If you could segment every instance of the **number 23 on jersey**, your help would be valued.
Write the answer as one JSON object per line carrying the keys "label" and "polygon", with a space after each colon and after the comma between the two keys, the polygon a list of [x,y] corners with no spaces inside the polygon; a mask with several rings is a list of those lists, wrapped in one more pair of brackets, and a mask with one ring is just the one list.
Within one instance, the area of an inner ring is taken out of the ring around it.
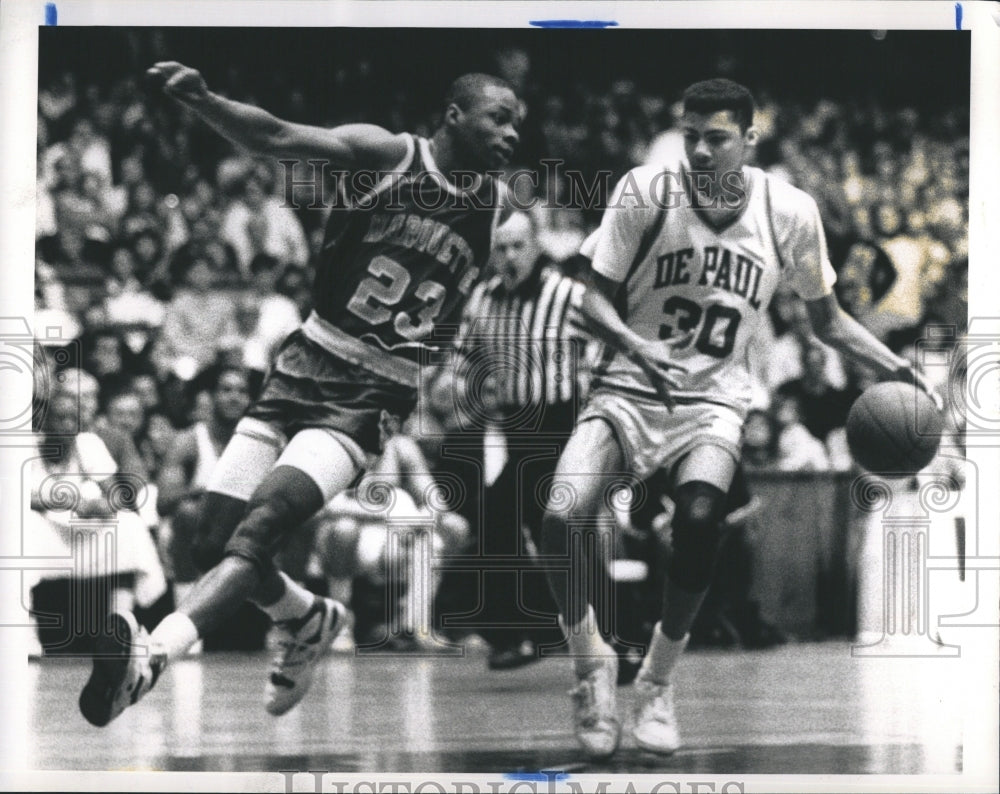
{"label": "number 23 on jersey", "polygon": [[388,257],[380,255],[373,258],[367,269],[369,275],[361,281],[347,306],[348,310],[357,317],[376,327],[392,320],[394,330],[405,339],[416,340],[428,335],[432,330],[445,301],[446,288],[436,281],[426,280],[419,284],[413,294],[422,304],[415,317],[404,311],[394,313],[394,309],[403,298],[411,281],[411,274],[399,263]]}

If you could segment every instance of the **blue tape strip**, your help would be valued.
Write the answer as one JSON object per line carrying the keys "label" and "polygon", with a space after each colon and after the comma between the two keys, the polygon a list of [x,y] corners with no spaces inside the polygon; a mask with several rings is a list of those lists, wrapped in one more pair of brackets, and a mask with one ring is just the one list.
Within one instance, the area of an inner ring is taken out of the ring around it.
{"label": "blue tape strip", "polygon": [[528,23],[534,27],[549,28],[583,28],[598,29],[612,27],[616,27],[618,22],[611,20],[533,20]]}
{"label": "blue tape strip", "polygon": [[553,770],[548,771],[532,772],[514,772],[504,773],[503,777],[508,780],[529,781],[540,781],[542,782],[564,780],[570,777],[569,773]]}

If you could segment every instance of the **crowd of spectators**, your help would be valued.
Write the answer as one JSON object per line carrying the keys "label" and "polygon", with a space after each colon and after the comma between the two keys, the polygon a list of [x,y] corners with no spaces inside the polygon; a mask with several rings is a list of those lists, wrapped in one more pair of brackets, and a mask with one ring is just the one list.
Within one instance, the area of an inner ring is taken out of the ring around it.
{"label": "crowd of spectators", "polygon": [[[87,82],[68,70],[39,85],[35,324],[62,327],[67,360],[47,346],[49,369],[81,369],[78,381],[88,396],[87,423],[128,437],[143,475],[154,481],[172,435],[210,413],[201,378],[216,364],[244,366],[258,383],[277,346],[309,310],[312,269],[328,210],[290,207],[279,164],[250,158],[231,148],[182,108],[151,97],[133,76]],[[757,165],[811,193],[821,208],[842,305],[897,352],[911,350],[929,323],[950,324],[961,334],[966,322],[969,143],[967,111],[959,107],[933,115],[915,109],[818,98],[810,104],[759,91]],[[842,469],[851,466],[842,431],[847,409],[867,379],[811,337],[800,300],[782,292],[770,310],[767,334],[754,353],[755,406],[747,427],[747,465],[756,469],[813,470]],[[496,69],[522,92],[528,107],[522,152],[513,167],[537,167],[541,157],[556,158],[589,181],[607,171],[610,185],[629,168],[676,152],[678,107],[673,98],[650,94],[625,77],[608,80],[604,88],[572,83],[553,88],[535,77],[529,53],[513,48],[496,53]],[[392,128],[430,134],[435,116],[400,92],[374,113],[365,81],[371,65],[361,60],[334,77],[338,84],[353,84],[356,106],[342,104],[326,124],[369,117]],[[599,220],[600,207],[556,206],[538,210],[542,247],[556,261],[570,255]],[[268,96],[285,96],[283,106],[268,108],[291,119],[305,116],[304,100],[291,81],[276,74]],[[213,89],[240,99],[255,99],[233,72]],[[567,185],[540,184],[539,194],[564,198]]]}

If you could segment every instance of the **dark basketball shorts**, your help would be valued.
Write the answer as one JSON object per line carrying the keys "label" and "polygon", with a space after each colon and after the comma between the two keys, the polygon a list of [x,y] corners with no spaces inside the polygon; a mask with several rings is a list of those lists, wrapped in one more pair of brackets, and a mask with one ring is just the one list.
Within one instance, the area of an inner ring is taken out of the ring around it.
{"label": "dark basketball shorts", "polygon": [[300,330],[291,334],[282,345],[263,385],[261,394],[246,415],[275,427],[290,439],[299,431],[310,428],[322,428],[342,433],[356,442],[364,452],[376,456],[382,453],[385,441],[395,433],[417,404],[417,390],[371,373],[363,367],[340,358],[309,339]]}

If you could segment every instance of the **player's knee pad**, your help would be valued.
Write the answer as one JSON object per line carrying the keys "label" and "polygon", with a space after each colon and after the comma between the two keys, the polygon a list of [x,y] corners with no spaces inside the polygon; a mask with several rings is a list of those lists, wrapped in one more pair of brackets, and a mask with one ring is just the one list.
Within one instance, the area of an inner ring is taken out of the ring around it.
{"label": "player's knee pad", "polygon": [[272,558],[285,536],[297,528],[308,516],[300,515],[301,510],[292,493],[272,488],[265,496],[254,496],[248,505],[246,514],[225,546],[225,554],[238,556],[251,560],[262,574],[273,565]]}
{"label": "player's knee pad", "polygon": [[673,552],[669,567],[669,574],[671,582],[685,591],[695,593],[704,591],[710,584],[713,568],[721,537],[721,523],[725,516],[726,494],[719,488],[706,482],[690,481],[677,487],[674,500],[676,507],[672,523],[672,537]]}

